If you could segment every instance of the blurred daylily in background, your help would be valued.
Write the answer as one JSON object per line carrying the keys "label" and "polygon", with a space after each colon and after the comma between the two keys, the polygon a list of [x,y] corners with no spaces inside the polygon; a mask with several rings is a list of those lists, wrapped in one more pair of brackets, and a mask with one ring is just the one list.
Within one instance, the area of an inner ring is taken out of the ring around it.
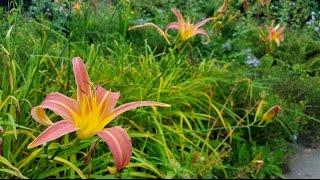
{"label": "blurred daylily in background", "polygon": [[260,4],[263,6],[268,6],[271,2],[271,0],[260,0]]}
{"label": "blurred daylily in background", "polygon": [[285,26],[280,27],[280,24],[277,24],[275,28],[274,25],[274,21],[272,21],[272,23],[270,27],[268,27],[268,33],[269,33],[267,37],[269,41],[269,42],[273,41],[277,42],[276,43],[278,47],[280,45],[280,41],[283,41],[284,39],[284,34]]}
{"label": "blurred daylily in background", "polygon": [[201,27],[211,20],[212,20],[212,18],[208,18],[204,19],[196,24],[194,24],[189,21],[185,22],[182,15],[178,9],[174,8],[171,9],[171,10],[175,15],[177,18],[177,22],[173,22],[167,25],[167,27],[165,31],[166,35],[169,29],[174,29],[179,30],[179,33],[182,41],[185,41],[189,39],[198,34],[206,35],[207,41],[203,43],[206,44],[210,42],[210,39],[206,31],[202,28]]}
{"label": "blurred daylily in background", "polygon": [[[274,28],[274,19],[271,24],[271,26],[260,26],[260,37],[263,42],[264,42],[269,53],[273,53],[275,49],[274,43],[272,42],[275,42],[276,46],[279,47],[282,40],[283,42],[284,40],[284,31],[286,26],[285,25],[281,27],[280,24],[277,24]],[[267,30],[267,35],[266,33]]]}
{"label": "blurred daylily in background", "polygon": [[72,8],[72,9],[76,11],[80,11],[81,9],[81,3],[79,2],[74,2]]}
{"label": "blurred daylily in background", "polygon": [[185,22],[182,15],[178,9],[172,7],[171,11],[175,14],[177,18],[177,22],[173,22],[167,25],[165,32],[158,26],[156,24],[152,23],[147,23],[140,25],[130,26],[128,30],[132,30],[137,28],[148,27],[154,27],[170,46],[171,43],[168,38],[169,37],[168,32],[169,29],[175,29],[179,30],[179,34],[181,38],[182,41],[186,41],[195,36],[196,35],[201,34],[206,36],[207,40],[208,41],[202,42],[205,44],[209,43],[210,39],[207,32],[202,28],[201,27],[211,20],[213,20],[213,18],[208,18],[204,19],[196,24],[194,24],[189,21]]}
{"label": "blurred daylily in background", "polygon": [[281,107],[279,105],[275,105],[273,106],[267,110],[268,111],[264,113],[262,117],[262,121],[266,121],[267,122],[269,121],[278,115],[281,111]]}
{"label": "blurred daylily in background", "polygon": [[[40,134],[33,142],[29,144],[28,148],[32,148],[56,139],[66,134],[76,131],[77,135],[80,139],[88,138],[97,135],[105,141],[113,154],[117,170],[119,170],[126,166],[130,161],[132,150],[132,145],[131,140],[125,129],[119,126],[108,128],[104,128],[107,124],[121,114],[129,110],[144,106],[151,106],[170,107],[170,105],[162,103],[150,101],[140,101],[132,102],[115,107],[120,94],[119,92],[113,92],[105,90],[102,86],[98,86],[93,90],[85,65],[79,57],[77,57],[72,60],[74,73],[77,86],[77,99],[70,98],[60,93],[56,92],[49,94],[39,106],[34,107],[31,111],[32,117],[39,123],[49,127]],[[44,110],[49,109],[58,115],[62,117],[62,120],[54,123],[49,119]]]}

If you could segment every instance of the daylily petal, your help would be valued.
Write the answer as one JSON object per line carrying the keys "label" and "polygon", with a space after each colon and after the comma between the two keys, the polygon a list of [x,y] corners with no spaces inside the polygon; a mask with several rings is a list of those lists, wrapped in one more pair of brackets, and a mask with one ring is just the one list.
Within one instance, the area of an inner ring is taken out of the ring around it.
{"label": "daylily petal", "polygon": [[284,35],[282,34],[279,35],[279,40],[282,41],[284,41]]}
{"label": "daylily petal", "polygon": [[117,127],[107,128],[102,130],[97,133],[97,135],[105,141],[110,149],[114,157],[114,159],[117,170],[120,170],[127,165],[130,161],[130,160],[132,153],[132,144],[131,140],[129,136],[125,130],[119,126],[115,126]]}
{"label": "daylily petal", "polygon": [[83,94],[87,96],[90,96],[91,91],[90,86],[90,81],[85,65],[82,61],[80,57],[74,57],[72,61],[73,65],[73,69],[76,82],[77,86],[77,98],[79,102],[80,100],[80,99]]}
{"label": "daylily petal", "polygon": [[181,28],[181,24],[180,24],[176,22],[171,22],[173,23],[168,24],[165,31],[166,36],[168,33],[167,33],[169,29],[175,29],[180,30]]}
{"label": "daylily petal", "polygon": [[52,125],[53,123],[48,117],[45,112],[44,109],[44,108],[37,106],[33,108],[32,108],[31,112],[31,116],[35,119],[35,121],[43,125],[48,126]]}
{"label": "daylily petal", "polygon": [[286,26],[281,27],[278,31],[278,33],[282,42],[284,39],[284,33]]}
{"label": "daylily petal", "polygon": [[132,102],[124,104],[114,109],[110,113],[106,114],[106,112],[103,117],[102,115],[102,120],[99,125],[98,127],[102,129],[103,128],[111,121],[123,113],[129,110],[131,110],[139,107],[148,106],[153,106],[166,107],[170,107],[170,105],[168,104],[156,102],[150,101],[135,101],[137,102]]}
{"label": "daylily petal", "polygon": [[204,19],[199,22],[195,25],[195,29],[197,29],[201,27],[207,23],[208,22],[212,20],[214,18],[207,18],[205,19]]}
{"label": "daylily petal", "polygon": [[271,26],[273,29],[274,25],[275,21],[273,20],[272,19]]}
{"label": "daylily petal", "polygon": [[132,102],[124,104],[114,109],[111,115],[113,119],[120,115],[121,114],[129,110],[135,109],[139,107],[148,106],[155,106],[166,107],[170,107],[170,105],[168,104],[156,102],[150,101],[135,101],[137,102]]}
{"label": "daylily petal", "polygon": [[102,111],[104,113],[108,113],[115,108],[117,102],[120,96],[120,94],[121,93],[117,92],[106,91],[103,87],[99,86],[98,86],[96,90],[97,103],[99,107]]}
{"label": "daylily petal", "polygon": [[278,47],[279,45],[280,47],[280,41],[277,37],[277,39],[275,39],[275,41]]}
{"label": "daylily petal", "polygon": [[205,35],[207,40],[204,42],[202,43],[204,44],[208,44],[210,42],[210,38],[208,34],[205,30],[200,28],[201,29],[197,29],[194,33],[194,35],[200,34]]}
{"label": "daylily petal", "polygon": [[32,142],[28,145],[28,148],[32,148],[43,144],[50,141],[54,140],[66,134],[76,131],[79,128],[76,128],[72,122],[68,120],[62,120],[55,123],[50,126],[44,131]]}
{"label": "daylily petal", "polygon": [[51,110],[60,116],[67,120],[71,120],[73,115],[73,113],[77,111],[77,104],[75,100],[64,95],[60,93],[55,92],[55,93],[48,94],[40,106],[37,106],[32,109],[31,112],[32,117],[39,123],[47,126],[52,124],[52,123],[45,113],[44,109],[46,108]]}
{"label": "daylily petal", "polygon": [[177,18],[179,24],[184,24],[185,22],[182,15],[178,9],[174,8],[171,9],[171,10],[175,15]]}
{"label": "daylily petal", "polygon": [[177,29],[177,30],[181,29],[181,24],[180,24],[176,22],[173,22],[167,25],[167,29]]}

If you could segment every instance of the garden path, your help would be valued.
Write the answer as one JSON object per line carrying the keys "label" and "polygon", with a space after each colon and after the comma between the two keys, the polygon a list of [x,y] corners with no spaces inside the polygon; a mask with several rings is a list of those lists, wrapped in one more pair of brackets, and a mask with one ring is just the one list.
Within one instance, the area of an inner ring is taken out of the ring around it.
{"label": "garden path", "polygon": [[296,147],[297,151],[293,158],[292,157],[291,161],[289,165],[290,171],[284,176],[288,179],[319,179],[320,177],[320,148],[316,148],[316,149],[298,146]]}

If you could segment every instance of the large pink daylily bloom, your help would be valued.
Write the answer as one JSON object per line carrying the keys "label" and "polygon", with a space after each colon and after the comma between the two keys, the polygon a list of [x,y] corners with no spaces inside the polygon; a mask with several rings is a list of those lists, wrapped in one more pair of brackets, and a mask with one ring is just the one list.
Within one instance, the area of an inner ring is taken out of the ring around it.
{"label": "large pink daylily bloom", "polygon": [[165,29],[166,34],[169,29],[175,29],[179,30],[180,38],[181,36],[182,41],[185,41],[189,39],[198,34],[205,35],[207,39],[207,41],[203,43],[205,44],[209,43],[210,39],[208,33],[202,28],[201,27],[203,26],[213,18],[208,18],[204,19],[196,24],[194,24],[189,21],[185,22],[185,21],[182,15],[178,9],[174,8],[173,8],[170,10],[174,13],[177,18],[177,22],[173,22],[167,25],[166,31]]}
{"label": "large pink daylily bloom", "polygon": [[[170,105],[162,103],[150,101],[140,101],[132,102],[116,107],[116,104],[120,94],[119,92],[113,92],[105,90],[102,86],[97,86],[94,91],[90,85],[90,80],[85,65],[79,57],[77,57],[72,60],[74,73],[77,86],[77,99],[70,98],[60,93],[56,92],[49,94],[39,106],[34,107],[31,111],[32,117],[39,123],[49,127],[40,134],[34,141],[29,144],[28,148],[32,148],[56,139],[66,134],[76,131],[78,138],[83,139],[97,135],[105,141],[109,147],[114,157],[116,168],[119,170],[126,166],[130,161],[132,150],[132,145],[131,140],[125,129],[119,126],[108,128],[104,128],[107,124],[121,114],[129,110],[144,106],[151,106],[170,107]],[[64,119],[54,123],[49,119],[44,110],[49,109],[58,115]]]}

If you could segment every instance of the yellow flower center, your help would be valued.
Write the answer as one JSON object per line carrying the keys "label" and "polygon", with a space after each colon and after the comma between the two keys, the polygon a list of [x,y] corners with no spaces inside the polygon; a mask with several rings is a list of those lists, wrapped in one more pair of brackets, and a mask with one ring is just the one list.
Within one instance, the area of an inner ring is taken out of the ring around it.
{"label": "yellow flower center", "polygon": [[183,24],[180,31],[180,35],[182,40],[185,41],[191,38],[192,36],[193,38],[194,25],[190,23],[186,23],[184,24]]}
{"label": "yellow flower center", "polygon": [[80,11],[81,9],[81,4],[78,2],[77,2],[73,5],[73,9],[77,11]]}
{"label": "yellow flower center", "polygon": [[97,103],[97,98],[95,97],[96,96],[92,97],[83,96],[83,97],[79,103],[79,111],[75,113],[74,112],[73,119],[74,121],[79,130],[77,130],[77,134],[80,139],[82,139],[87,138],[92,136],[104,128],[106,124],[110,121],[111,117],[112,116],[105,116],[104,113],[104,109],[102,109],[102,106]]}

